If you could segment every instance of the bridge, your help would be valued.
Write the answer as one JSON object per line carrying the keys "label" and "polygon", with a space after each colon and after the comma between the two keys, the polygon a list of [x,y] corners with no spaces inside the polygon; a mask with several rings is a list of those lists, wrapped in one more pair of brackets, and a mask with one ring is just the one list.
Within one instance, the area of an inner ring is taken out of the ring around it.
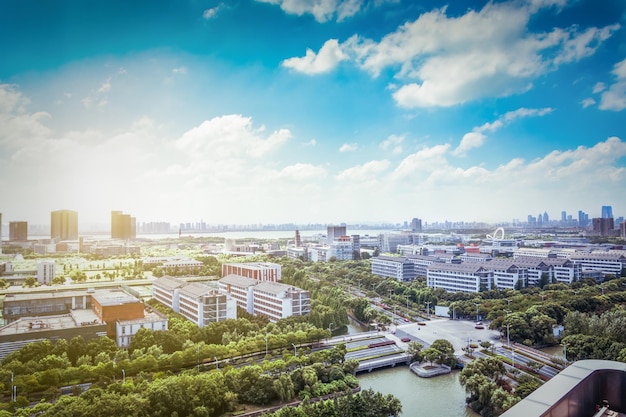
{"label": "bridge", "polygon": [[357,373],[366,371],[370,372],[375,369],[389,366],[394,367],[398,364],[404,364],[408,365],[410,361],[410,355],[404,352],[398,354],[392,355],[371,359],[360,361],[359,365],[356,370]]}

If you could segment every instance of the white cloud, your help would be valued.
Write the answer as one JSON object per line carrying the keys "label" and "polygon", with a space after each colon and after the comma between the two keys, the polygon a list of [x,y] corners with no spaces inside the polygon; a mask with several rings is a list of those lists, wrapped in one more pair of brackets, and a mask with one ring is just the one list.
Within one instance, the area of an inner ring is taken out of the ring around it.
{"label": "white cloud", "polygon": [[392,180],[400,180],[408,177],[412,177],[412,179],[417,180],[414,175],[427,173],[439,168],[444,168],[448,166],[445,156],[448,152],[450,148],[450,144],[445,144],[424,148],[415,153],[408,156],[397,166],[391,175]]}
{"label": "white cloud", "polygon": [[595,84],[593,88],[592,93],[595,94],[599,93],[605,90],[606,90],[606,86],[603,82],[599,82]]}
{"label": "white cloud", "polygon": [[181,67],[173,68],[171,73],[183,75],[187,75],[188,71],[189,70],[185,67],[183,66]]}
{"label": "white cloud", "polygon": [[488,122],[480,126],[474,127],[472,131],[465,134],[462,139],[459,145],[453,152],[454,155],[463,156],[471,149],[482,146],[487,138],[484,132],[494,132],[516,119],[528,117],[540,117],[548,114],[554,111],[554,109],[549,107],[541,108],[523,108],[523,107],[513,111],[509,111],[494,121],[492,122]]}
{"label": "white cloud", "polygon": [[223,7],[223,3],[221,3],[221,4],[215,7],[204,10],[203,15],[204,20],[209,20],[215,17],[219,10]]}
{"label": "white cloud", "polygon": [[402,144],[405,140],[405,136],[400,136],[391,134],[385,141],[383,141],[380,145],[381,148],[386,151],[391,151],[393,155],[401,154],[403,150]]}
{"label": "white cloud", "polygon": [[343,152],[353,152],[357,150],[358,149],[358,145],[356,143],[352,143],[348,144],[349,143],[345,143],[340,147],[339,152],[345,153]]}
{"label": "white cloud", "polygon": [[97,91],[97,92],[102,94],[105,93],[109,92],[111,89],[111,78],[108,78],[100,87]]}
{"label": "white cloud", "polygon": [[304,143],[304,146],[316,146],[317,142],[316,139],[312,139],[309,141]]}
{"label": "white cloud", "polygon": [[334,69],[342,60],[346,59],[346,55],[342,52],[336,39],[331,39],[326,41],[317,54],[308,48],[304,57],[295,57],[284,60],[281,64],[285,67],[290,68],[308,75],[313,75],[328,72]]}
{"label": "white cloud", "polygon": [[602,93],[599,108],[603,110],[621,111],[626,108],[626,59],[616,63],[612,72],[615,78],[615,82],[609,86],[607,90]]}
{"label": "white cloud", "polygon": [[465,133],[458,147],[452,152],[456,155],[465,155],[470,149],[475,148],[482,146],[486,139],[486,135],[476,131]]}
{"label": "white cloud", "polygon": [[323,167],[315,166],[311,164],[297,163],[297,164],[285,167],[278,173],[277,178],[282,178],[297,181],[311,181],[323,179],[327,176],[327,171]]}
{"label": "white cloud", "polygon": [[586,98],[581,101],[581,104],[584,109],[585,108],[592,106],[596,104],[596,100],[592,98]]}
{"label": "white cloud", "polygon": [[35,142],[40,138],[45,138],[49,136],[51,132],[44,124],[47,119],[51,118],[50,114],[46,112],[40,112],[30,113],[26,110],[30,102],[18,89],[16,85],[0,84],[0,145],[12,150],[18,149],[31,143]]}
{"label": "white cloud", "polygon": [[201,125],[193,128],[185,133],[175,143],[176,147],[186,153],[194,159],[239,158],[243,156],[248,156],[254,158],[259,158],[280,147],[292,137],[290,130],[282,129],[274,132],[268,136],[263,136],[264,128],[252,129],[252,118],[239,115],[226,115],[204,121]]}
{"label": "white cloud", "polygon": [[284,12],[301,16],[305,14],[311,14],[318,22],[323,23],[332,20],[336,17],[337,21],[341,21],[353,16],[360,11],[364,4],[364,0],[256,0],[261,2],[279,5]]}
{"label": "white cloud", "polygon": [[361,182],[375,179],[385,172],[391,164],[388,160],[373,160],[375,161],[370,161],[362,165],[355,166],[342,171],[335,177],[342,182],[344,181]]}
{"label": "white cloud", "polygon": [[[422,14],[416,21],[406,22],[395,31],[384,36],[379,42],[354,35],[341,44],[333,45],[333,49],[341,52],[341,59],[329,60],[323,68],[328,72],[347,56],[375,77],[387,68],[397,71],[396,78],[403,83],[392,94],[398,105],[405,108],[451,106],[486,97],[501,97],[524,92],[531,88],[534,79],[567,63],[577,61],[593,54],[601,44],[620,28],[619,24],[599,28],[591,27],[581,31],[575,26],[554,29],[550,32],[532,32],[529,28],[529,21],[539,8],[565,5],[564,1],[527,1],[489,2],[480,10],[470,10],[460,16],[448,16],[446,7]],[[292,58],[284,61],[296,64],[291,67],[308,75],[322,72],[309,69],[317,57],[310,49],[304,58]]]}

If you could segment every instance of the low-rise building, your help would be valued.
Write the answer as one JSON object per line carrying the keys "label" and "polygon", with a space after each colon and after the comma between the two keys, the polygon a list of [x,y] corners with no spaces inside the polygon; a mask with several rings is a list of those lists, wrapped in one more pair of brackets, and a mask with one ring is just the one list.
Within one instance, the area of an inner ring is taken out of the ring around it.
{"label": "low-rise building", "polygon": [[379,256],[371,259],[371,270],[372,274],[388,278],[393,278],[399,281],[409,282],[415,279],[416,275],[414,263],[405,257]]}
{"label": "low-rise building", "polygon": [[264,281],[260,281],[249,278],[231,274],[219,280],[220,289],[230,294],[236,301],[238,306],[245,309],[248,313],[256,315],[265,315],[273,322],[283,318],[294,316],[309,315],[311,310],[310,297],[310,292],[293,286],[276,282]]}
{"label": "low-rise building", "polygon": [[281,274],[282,268],[280,264],[268,262],[248,262],[246,263],[226,263],[222,265],[222,276],[224,277],[232,274],[246,277],[262,281],[268,281],[277,282],[281,280]]}
{"label": "low-rise building", "polygon": [[433,288],[441,288],[449,292],[460,292],[473,293],[492,289],[493,275],[493,271],[486,268],[480,263],[465,263],[461,264],[443,263],[434,263],[427,269],[427,286]]}

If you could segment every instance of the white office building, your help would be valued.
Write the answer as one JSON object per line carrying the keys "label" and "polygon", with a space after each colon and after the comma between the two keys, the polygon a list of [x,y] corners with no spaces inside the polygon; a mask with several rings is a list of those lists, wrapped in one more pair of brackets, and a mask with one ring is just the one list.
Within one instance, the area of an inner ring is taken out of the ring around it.
{"label": "white office building", "polygon": [[474,293],[492,289],[493,271],[487,269],[480,263],[467,263],[463,264],[441,263],[434,263],[427,269],[427,286],[433,288],[441,288],[449,292],[459,292]]}
{"label": "white office building", "polygon": [[371,259],[371,270],[372,274],[388,278],[392,278],[401,281],[408,282],[414,280],[416,276],[414,263],[412,262],[406,257],[379,256]]}
{"label": "white office building", "polygon": [[56,272],[56,263],[51,260],[37,260],[37,280],[40,284],[45,285],[49,285],[55,276]]}

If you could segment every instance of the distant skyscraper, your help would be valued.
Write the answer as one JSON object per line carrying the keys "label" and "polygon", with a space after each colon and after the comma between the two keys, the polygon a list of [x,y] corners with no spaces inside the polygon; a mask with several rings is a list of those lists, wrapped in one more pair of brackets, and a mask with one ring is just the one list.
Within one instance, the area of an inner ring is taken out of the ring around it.
{"label": "distant skyscraper", "polygon": [[302,245],[301,238],[299,230],[296,230],[295,233],[295,246],[297,247],[301,247]]}
{"label": "distant skyscraper", "polygon": [[23,221],[15,221],[9,223],[9,241],[14,242],[26,242],[28,239],[28,235],[27,231],[28,229],[27,222]]}
{"label": "distant skyscraper", "polygon": [[346,226],[328,226],[327,229],[327,241],[329,244],[331,243],[336,239],[341,236],[346,236]]}
{"label": "distant skyscraper", "polygon": [[422,232],[422,220],[418,218],[413,218],[411,222],[411,227],[412,231],[417,232]]}
{"label": "distant skyscraper", "polygon": [[120,211],[111,211],[111,238],[114,239],[123,239],[121,240],[136,239],[136,219],[128,214],[124,214]]}
{"label": "distant skyscraper", "polygon": [[51,239],[60,241],[67,240],[78,240],[78,213],[70,210],[60,210],[51,212]]}
{"label": "distant skyscraper", "polygon": [[541,213],[539,213],[537,217],[537,222],[539,226],[543,225],[543,217]]}
{"label": "distant skyscraper", "polygon": [[562,222],[566,222],[567,220],[567,215],[566,211],[562,211],[561,214],[561,220]]}
{"label": "distant skyscraper", "polygon": [[613,218],[612,207],[613,206],[602,206],[602,212],[601,217],[604,218]]}
{"label": "distant skyscraper", "polygon": [[588,214],[584,213],[583,211],[579,210],[578,215],[578,219],[579,227],[587,227],[589,223],[589,219]]}
{"label": "distant skyscraper", "polygon": [[549,217],[546,211],[545,213],[544,211],[543,216],[543,224],[544,226],[549,224]]}

